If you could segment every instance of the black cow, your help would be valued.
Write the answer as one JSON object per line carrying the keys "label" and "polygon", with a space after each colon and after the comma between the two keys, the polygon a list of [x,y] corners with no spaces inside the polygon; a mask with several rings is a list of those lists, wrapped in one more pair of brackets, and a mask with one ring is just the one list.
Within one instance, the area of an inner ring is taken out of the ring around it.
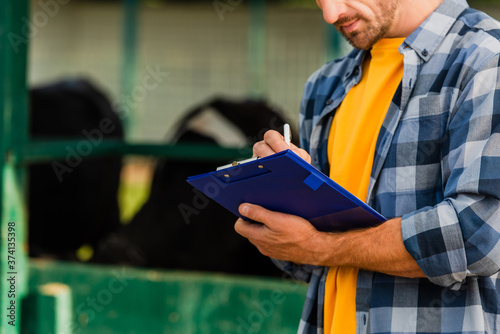
{"label": "black cow", "polygon": [[123,131],[121,121],[104,94],[95,86],[87,80],[74,79],[30,89],[31,119],[30,134],[34,140],[65,138],[77,140],[78,144],[73,150],[68,145],[66,157],[62,160],[36,164],[29,167],[29,218],[29,255],[35,257],[41,256],[75,261],[75,251],[84,244],[94,245],[101,239],[120,227],[117,197],[122,160],[120,156],[85,159],[105,138],[123,139]]}

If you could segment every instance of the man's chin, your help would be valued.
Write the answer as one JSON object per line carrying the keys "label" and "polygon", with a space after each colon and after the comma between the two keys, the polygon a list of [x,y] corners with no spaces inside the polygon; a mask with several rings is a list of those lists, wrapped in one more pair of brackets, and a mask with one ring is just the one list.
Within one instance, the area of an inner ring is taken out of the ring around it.
{"label": "man's chin", "polygon": [[348,34],[341,33],[344,37],[354,48],[362,50],[367,50],[371,49],[373,45],[378,41],[376,40],[372,40],[362,36],[358,33]]}

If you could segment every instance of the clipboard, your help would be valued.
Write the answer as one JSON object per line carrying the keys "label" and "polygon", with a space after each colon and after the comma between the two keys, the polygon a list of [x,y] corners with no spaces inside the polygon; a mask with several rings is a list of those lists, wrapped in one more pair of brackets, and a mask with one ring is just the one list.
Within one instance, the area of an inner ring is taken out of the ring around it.
{"label": "clipboard", "polygon": [[286,150],[263,158],[256,159],[230,167],[204,174],[188,177],[187,182],[212,199],[239,217],[244,218],[238,211],[239,204],[246,202],[259,205],[270,210],[296,215],[306,219],[319,231],[343,231],[351,229],[374,226],[386,221],[384,217],[311,165],[290,150]]}

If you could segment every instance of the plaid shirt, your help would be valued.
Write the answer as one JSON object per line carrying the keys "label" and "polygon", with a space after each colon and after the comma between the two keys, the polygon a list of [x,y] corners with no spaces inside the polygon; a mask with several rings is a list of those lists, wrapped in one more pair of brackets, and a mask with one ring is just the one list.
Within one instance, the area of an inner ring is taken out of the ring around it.
{"label": "plaid shirt", "polygon": [[[445,0],[398,49],[404,56],[404,73],[402,81],[392,101],[378,138],[367,200],[368,204],[388,218],[401,217],[404,244],[426,275],[426,279],[412,279],[359,270],[357,283],[356,312],[357,333],[500,333],[500,283],[498,274],[500,264],[500,23],[480,12],[469,8],[465,0]],[[354,49],[348,56],[327,64],[311,76],[306,85],[300,114],[302,146],[311,154],[314,165],[328,175],[327,140],[334,112],[350,89],[360,81],[362,62],[365,52]],[[298,333],[323,333],[323,313],[325,282],[328,268],[308,265],[299,266],[283,261],[275,262],[294,277],[310,283]]]}

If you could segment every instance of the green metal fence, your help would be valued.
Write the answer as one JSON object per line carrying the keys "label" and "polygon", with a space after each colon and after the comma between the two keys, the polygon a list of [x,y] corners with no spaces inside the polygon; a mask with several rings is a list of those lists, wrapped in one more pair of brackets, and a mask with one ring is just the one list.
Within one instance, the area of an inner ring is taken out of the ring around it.
{"label": "green metal fence", "polygon": [[168,333],[193,334],[198,333],[214,334],[259,333],[287,334],[296,332],[306,289],[305,285],[285,279],[259,279],[211,274],[156,271],[112,266],[84,266],[72,263],[56,263],[33,261],[30,265],[29,283],[30,293],[26,303],[23,324],[23,333],[69,333],[94,334],[121,333],[125,334]]}
{"label": "green metal fence", "polygon": [[26,206],[24,201],[25,197],[26,175],[23,166],[16,165],[14,147],[25,145],[27,141],[27,111],[26,66],[28,39],[24,31],[22,17],[28,17],[28,3],[23,1],[2,1],[0,12],[0,81],[0,120],[1,124],[0,141],[0,201],[0,231],[1,235],[0,254],[1,271],[0,296],[2,308],[2,315],[0,319],[0,325],[3,333],[19,333],[21,310],[21,301],[27,290],[27,259],[25,247],[26,231]]}

